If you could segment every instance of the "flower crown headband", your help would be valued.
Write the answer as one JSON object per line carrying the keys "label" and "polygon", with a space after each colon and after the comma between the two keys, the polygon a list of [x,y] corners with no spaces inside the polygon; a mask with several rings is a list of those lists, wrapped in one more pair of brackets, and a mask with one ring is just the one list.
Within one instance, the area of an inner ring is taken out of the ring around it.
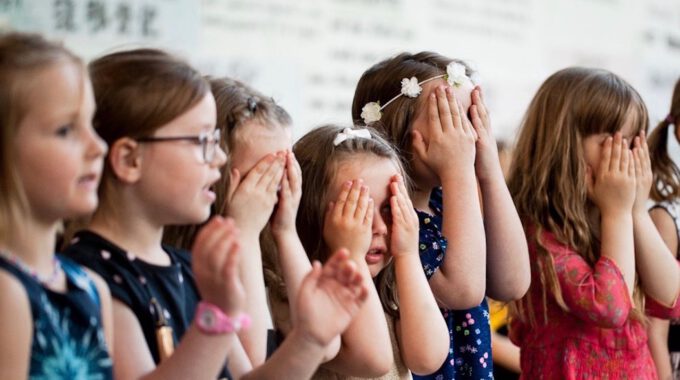
{"label": "flower crown headband", "polygon": [[466,80],[471,80],[466,74],[466,68],[463,64],[456,62],[450,62],[446,68],[446,74],[441,74],[419,82],[415,76],[410,78],[403,78],[401,82],[401,89],[400,93],[392,98],[381,106],[379,102],[369,102],[362,108],[361,117],[366,125],[380,120],[382,116],[382,110],[401,96],[406,96],[410,98],[416,98],[421,93],[422,89],[421,85],[440,78],[444,78],[451,86],[459,87]]}

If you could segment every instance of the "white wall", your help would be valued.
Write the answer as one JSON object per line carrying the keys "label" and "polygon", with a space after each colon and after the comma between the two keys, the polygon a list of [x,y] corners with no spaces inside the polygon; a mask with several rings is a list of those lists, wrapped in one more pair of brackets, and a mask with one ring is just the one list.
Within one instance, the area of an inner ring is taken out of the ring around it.
{"label": "white wall", "polygon": [[448,56],[462,58],[474,63],[480,72],[497,133],[502,138],[511,137],[532,95],[543,80],[554,71],[570,65],[598,66],[612,70],[629,81],[640,91],[647,103],[654,124],[668,111],[672,86],[680,75],[680,0],[277,0],[0,0],[0,27],[41,32],[52,38],[64,40],[67,45],[87,59],[116,48],[149,45],[164,47],[185,56],[207,74],[234,76],[275,97],[292,115],[296,123],[295,135],[299,136],[311,127],[326,122],[350,123],[350,106],[356,81],[364,70],[381,59],[402,51],[432,50]]}

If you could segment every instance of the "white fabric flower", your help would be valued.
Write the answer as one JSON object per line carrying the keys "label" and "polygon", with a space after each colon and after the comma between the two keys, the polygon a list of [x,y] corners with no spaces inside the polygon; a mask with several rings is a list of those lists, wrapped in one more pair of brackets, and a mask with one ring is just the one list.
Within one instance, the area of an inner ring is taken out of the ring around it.
{"label": "white fabric flower", "polygon": [[408,97],[413,98],[417,97],[422,91],[422,87],[420,86],[416,77],[412,77],[409,79],[404,77],[401,82],[401,94],[402,94]]}
{"label": "white fabric flower", "polygon": [[452,62],[447,65],[447,74],[446,79],[449,85],[457,87],[464,83],[465,80],[469,80],[466,74],[465,66],[456,62]]}
{"label": "white fabric flower", "polygon": [[365,105],[362,109],[361,116],[364,121],[366,125],[380,120],[382,115],[381,112],[381,105],[377,102],[370,102]]}

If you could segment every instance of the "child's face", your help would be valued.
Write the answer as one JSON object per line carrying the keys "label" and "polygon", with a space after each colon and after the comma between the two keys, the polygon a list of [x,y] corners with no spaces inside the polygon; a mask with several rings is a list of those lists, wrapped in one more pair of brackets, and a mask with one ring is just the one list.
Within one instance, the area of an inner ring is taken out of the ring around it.
{"label": "child's face", "polygon": [[263,125],[261,121],[257,120],[250,120],[239,127],[234,136],[235,142],[233,150],[230,154],[230,164],[232,168],[238,169],[242,179],[262,158],[269,154],[292,149],[292,137],[291,130],[288,126],[274,125]]}
{"label": "child's face", "polygon": [[[417,114],[411,126],[413,131],[417,131],[421,133],[427,146],[430,138],[430,127],[428,119],[428,100],[430,95],[440,86],[449,86],[445,79],[441,78],[427,83],[422,86],[422,93],[417,97],[418,105],[418,109]],[[414,153],[413,158],[414,180],[419,188],[428,189],[441,185],[438,176]],[[467,116],[472,102],[471,95],[474,86],[471,81],[467,80],[459,86],[452,86],[454,95],[461,103],[466,116]],[[451,154],[456,154],[456,152],[451,152]]]}
{"label": "child's face", "polygon": [[61,62],[50,66],[26,81],[29,105],[27,113],[19,125],[15,139],[15,162],[32,214],[43,221],[51,223],[60,219],[81,216],[94,211],[98,203],[97,190],[101,174],[106,145],[95,132],[91,123],[95,108],[92,87],[84,69],[70,62]]}
{"label": "child's face", "polygon": [[[154,221],[162,225],[179,224],[193,224],[203,222],[209,217],[211,204],[215,201],[215,194],[210,188],[220,177],[220,167],[226,163],[226,155],[219,146],[219,142],[210,142],[216,144],[214,159],[210,162],[205,162],[201,145],[186,141],[146,144],[141,145],[142,172],[138,184],[138,190],[143,203],[148,206],[150,215],[154,215]],[[154,137],[189,136],[197,136],[203,133],[211,134],[216,128],[216,107],[212,93],[207,93],[202,100],[193,107],[154,132]]]}
{"label": "child's face", "polygon": [[345,160],[338,165],[337,172],[330,186],[328,199],[336,199],[341,191],[343,183],[352,180],[363,179],[364,183],[369,189],[369,194],[374,202],[374,207],[371,244],[365,258],[373,278],[391,261],[390,247],[391,227],[390,191],[389,186],[391,178],[400,172],[392,160],[369,154],[361,154],[356,156],[351,160]]}
{"label": "child's face", "polygon": [[[593,175],[598,171],[601,159],[601,154],[606,138],[612,135],[605,133],[600,133],[598,134],[591,135],[582,140],[582,147],[586,163],[592,170]],[[628,113],[620,130],[620,131],[626,140],[631,147],[638,128],[636,122],[638,118],[633,108],[631,108]]]}

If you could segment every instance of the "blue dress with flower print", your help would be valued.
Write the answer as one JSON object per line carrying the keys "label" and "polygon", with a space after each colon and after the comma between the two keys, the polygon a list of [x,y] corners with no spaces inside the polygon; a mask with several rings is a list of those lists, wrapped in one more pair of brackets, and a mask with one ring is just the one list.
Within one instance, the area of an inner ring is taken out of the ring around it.
{"label": "blue dress with flower print", "polygon": [[[414,379],[448,380],[455,379],[493,379],[489,310],[486,298],[479,306],[465,310],[456,310],[440,309],[446,321],[449,330],[450,340],[450,347],[448,357],[439,370],[432,374],[424,376],[414,375]],[[433,215],[417,210],[420,222],[420,243],[419,248],[421,262],[428,280],[434,275],[443,262],[446,253],[447,241],[441,232],[442,224],[442,207],[443,201],[441,188],[436,188],[432,193],[430,199],[430,208],[436,213]]]}

